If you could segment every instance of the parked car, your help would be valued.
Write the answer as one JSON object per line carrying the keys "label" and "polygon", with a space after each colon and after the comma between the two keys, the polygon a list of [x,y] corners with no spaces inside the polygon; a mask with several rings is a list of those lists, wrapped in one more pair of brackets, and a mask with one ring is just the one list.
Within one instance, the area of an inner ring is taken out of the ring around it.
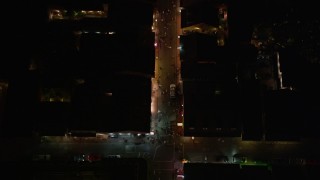
{"label": "parked car", "polygon": [[170,98],[175,98],[176,96],[176,85],[174,84],[170,84]]}

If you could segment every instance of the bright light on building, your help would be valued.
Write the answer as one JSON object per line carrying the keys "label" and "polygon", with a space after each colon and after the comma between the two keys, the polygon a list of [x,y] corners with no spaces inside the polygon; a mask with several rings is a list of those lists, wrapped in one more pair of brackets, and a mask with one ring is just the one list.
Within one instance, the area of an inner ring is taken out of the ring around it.
{"label": "bright light on building", "polygon": [[112,93],[108,92],[106,92],[105,95],[108,96],[112,96]]}
{"label": "bright light on building", "polygon": [[177,127],[178,126],[182,127],[183,125],[183,123],[177,123]]}
{"label": "bright light on building", "polygon": [[183,159],[182,162],[183,163],[187,163],[190,162],[186,159]]}
{"label": "bright light on building", "polygon": [[184,175],[177,175],[178,178],[180,178],[184,179]]}

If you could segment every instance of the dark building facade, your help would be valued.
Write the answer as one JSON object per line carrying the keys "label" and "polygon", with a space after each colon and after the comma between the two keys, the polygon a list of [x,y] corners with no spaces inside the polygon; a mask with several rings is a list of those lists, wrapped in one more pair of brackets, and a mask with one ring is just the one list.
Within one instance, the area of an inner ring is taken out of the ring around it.
{"label": "dark building facade", "polygon": [[190,180],[201,179],[206,179],[203,177],[228,178],[243,178],[252,179],[257,178],[266,180],[286,178],[291,177],[289,178],[296,179],[313,179],[313,177],[319,176],[319,172],[315,169],[319,168],[319,165],[308,164],[304,166],[301,166],[296,164],[292,164],[280,163],[275,161],[275,162],[268,164],[257,164],[253,165],[235,164],[227,164],[211,163],[207,164],[201,163],[189,163],[185,164],[184,175],[184,179]]}
{"label": "dark building facade", "polygon": [[[184,97],[184,135],[189,136],[241,136],[239,100],[238,67],[237,56],[233,55],[233,50],[228,44],[228,10],[225,3],[214,1],[201,1],[199,2],[191,2],[181,3],[185,5],[182,9],[182,21],[181,26],[183,34],[180,37],[181,76],[183,81]],[[209,17],[208,19],[203,17]]]}
{"label": "dark building facade", "polygon": [[[146,180],[148,179],[147,172],[147,163],[145,160],[137,158],[107,158],[97,162],[92,163],[88,162],[81,163],[75,162],[48,162],[44,161],[22,162],[10,162],[6,163],[5,171],[4,175],[17,179],[25,179],[29,180],[34,179],[38,180],[49,179],[80,179],[84,178],[97,179],[112,179],[116,180],[127,179],[133,179]],[[18,173],[10,173],[13,169]],[[127,173],[122,173],[125,171]]]}
{"label": "dark building facade", "polygon": [[[154,75],[154,34],[151,30],[154,9],[152,1],[109,1],[105,0],[87,1],[58,1],[53,0],[32,7],[32,13],[37,15],[37,27],[32,29],[40,33],[32,32],[32,38],[23,38],[29,41],[31,45],[25,46],[27,50],[22,47],[15,47],[16,55],[21,63],[11,63],[1,62],[11,70],[1,70],[1,83],[8,89],[2,99],[3,108],[1,108],[1,127],[5,135],[15,128],[23,136],[35,132],[44,135],[63,135],[68,131],[78,130],[108,132],[127,131],[150,132],[151,80]],[[134,9],[139,9],[138,13],[134,13]],[[17,116],[23,114],[23,120]]]}
{"label": "dark building facade", "polygon": [[[220,131],[228,127],[227,122],[233,122],[228,129],[237,129],[243,140],[298,140],[308,137],[318,137],[312,127],[316,124],[310,121],[318,116],[313,112],[318,106],[315,99],[319,97],[315,87],[312,82],[316,81],[318,65],[313,61],[308,60],[316,47],[304,49],[306,43],[299,48],[293,43],[286,43],[280,47],[280,43],[268,44],[274,38],[288,37],[287,39],[302,38],[313,30],[308,33],[301,29],[299,22],[307,25],[309,21],[313,21],[305,7],[298,8],[296,3],[268,1],[256,2],[249,0],[239,2],[225,1],[197,1],[187,0],[181,2],[182,8],[181,22],[182,33],[180,41],[181,76],[183,81],[184,97],[184,113],[185,135],[206,136],[212,134],[209,129],[215,129]],[[282,30],[292,33],[295,26],[299,36],[287,35]],[[271,30],[267,23],[272,23],[278,27]],[[226,104],[220,104],[218,99],[224,97],[229,98],[220,101]],[[316,35],[310,35],[314,39],[307,42],[314,42]],[[213,136],[224,136],[222,132]],[[224,111],[234,115],[229,117]],[[213,122],[222,121],[224,125]],[[301,14],[295,11],[301,8]],[[219,93],[214,89],[221,88]],[[218,117],[215,112],[222,113]],[[224,120],[228,117],[234,120]],[[304,54],[306,50],[310,55]],[[285,12],[280,12],[282,7]],[[314,118],[309,118],[312,113]],[[201,107],[197,111],[195,107]],[[293,24],[284,25],[289,22]],[[282,17],[277,20],[277,16]]]}

